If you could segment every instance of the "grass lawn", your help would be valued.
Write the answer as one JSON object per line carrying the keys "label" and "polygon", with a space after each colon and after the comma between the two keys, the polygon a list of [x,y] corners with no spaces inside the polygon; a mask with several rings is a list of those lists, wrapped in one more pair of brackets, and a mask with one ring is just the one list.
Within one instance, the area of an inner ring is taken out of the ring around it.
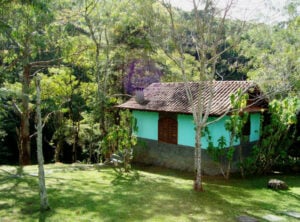
{"label": "grass lawn", "polygon": [[249,215],[263,221],[262,217],[270,214],[279,216],[286,221],[299,221],[282,213],[289,211],[300,211],[300,176],[277,176],[276,178],[285,180],[290,187],[288,191],[273,191],[266,188],[267,180],[275,176],[258,177],[246,179],[232,179],[226,182],[222,178],[210,177],[204,177],[204,193],[197,193],[192,190],[192,174],[155,167],[138,167],[128,174],[121,175],[109,167],[98,167],[79,165],[45,165],[46,175],[46,182],[51,210],[43,213],[39,212],[39,202],[37,178],[37,166],[25,167],[23,177],[16,176],[17,167],[7,166],[0,166],[0,222],[23,221],[133,221],[228,221],[236,221],[236,217],[240,215]]}

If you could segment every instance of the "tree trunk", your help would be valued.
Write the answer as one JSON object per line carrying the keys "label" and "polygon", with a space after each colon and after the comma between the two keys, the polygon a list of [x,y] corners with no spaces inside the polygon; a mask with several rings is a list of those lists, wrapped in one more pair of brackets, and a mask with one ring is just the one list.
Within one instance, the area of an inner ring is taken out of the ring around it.
{"label": "tree trunk", "polygon": [[22,89],[22,109],[21,116],[20,131],[19,135],[20,139],[19,138],[20,143],[19,148],[19,161],[20,165],[30,165],[31,163],[30,141],[30,127],[29,118],[30,114],[29,107],[29,95],[30,75],[30,66],[28,65],[24,66],[23,70]]}
{"label": "tree trunk", "polygon": [[202,129],[201,125],[197,125],[196,128],[196,132],[195,141],[196,139],[195,148],[195,153],[194,157],[195,159],[194,165],[195,163],[195,173],[194,190],[197,191],[203,191],[202,181],[201,164],[201,132],[202,134],[201,129]]}
{"label": "tree trunk", "polygon": [[38,168],[39,186],[40,200],[40,204],[41,210],[46,210],[50,209],[48,202],[46,187],[45,183],[44,166],[43,148],[42,145],[42,125],[41,110],[40,106],[41,102],[40,82],[39,77],[38,75],[36,80],[37,100],[37,105],[36,109],[37,115],[37,127],[36,125],[37,133],[37,150]]}
{"label": "tree trunk", "polygon": [[244,170],[243,157],[243,151],[244,139],[243,137],[245,136],[241,135],[240,138],[239,153],[240,170],[240,172],[243,179],[245,176]]}
{"label": "tree trunk", "polygon": [[77,151],[79,140],[79,133],[80,127],[80,123],[79,121],[77,122],[73,122],[73,139],[72,156],[72,161],[75,163],[77,161],[78,157],[78,149]]}
{"label": "tree trunk", "polygon": [[226,173],[225,178],[225,179],[229,180],[231,168],[231,160],[228,160]]}
{"label": "tree trunk", "polygon": [[[227,159],[227,168],[225,178],[226,179],[228,180],[229,179],[231,170],[232,156],[228,156]],[[234,140],[236,133],[234,129],[235,129],[235,124],[234,127],[232,128],[234,128],[230,135],[230,140],[229,149],[230,149],[229,152],[231,152],[230,150],[233,149],[234,149]]]}
{"label": "tree trunk", "polygon": [[89,147],[89,164],[92,164],[92,160],[93,146],[91,145],[87,146]]}
{"label": "tree trunk", "polygon": [[[99,121],[100,127],[99,127],[101,134],[101,140],[102,140],[106,137],[107,133],[107,131],[105,125],[105,112],[106,104],[105,106],[106,92],[106,77],[101,73],[101,69],[99,61],[102,61],[99,59],[101,48],[101,39],[102,31],[101,29],[99,35],[101,36],[97,38],[97,34],[96,32],[100,29],[95,28],[94,24],[92,24],[88,11],[85,11],[84,17],[89,29],[91,36],[93,43],[94,41],[95,47],[95,65],[94,74],[96,78],[97,86],[97,99],[98,103],[97,104],[99,108]],[[111,151],[108,150],[105,154],[105,161],[109,160],[111,156]],[[106,43],[108,43],[108,40],[106,34],[105,37]],[[107,63],[108,65],[107,61],[106,64],[105,69],[107,72]],[[108,60],[108,57],[106,57],[106,61]],[[110,51],[106,51],[107,54]]]}
{"label": "tree trunk", "polygon": [[62,139],[58,139],[60,140],[58,141],[55,149],[55,153],[54,158],[56,163],[60,162],[60,155],[62,148],[63,144],[63,140]]}
{"label": "tree trunk", "polygon": [[63,148],[64,140],[64,136],[61,135],[64,134],[60,131],[62,131],[61,128],[63,124],[63,114],[62,112],[58,112],[56,116],[57,118],[58,125],[57,128],[59,128],[58,136],[58,140],[56,144],[54,158],[56,163],[60,162],[60,155]]}
{"label": "tree trunk", "polygon": [[72,161],[74,164],[77,160],[77,129],[76,124],[77,123],[73,122],[73,139],[72,154]]}

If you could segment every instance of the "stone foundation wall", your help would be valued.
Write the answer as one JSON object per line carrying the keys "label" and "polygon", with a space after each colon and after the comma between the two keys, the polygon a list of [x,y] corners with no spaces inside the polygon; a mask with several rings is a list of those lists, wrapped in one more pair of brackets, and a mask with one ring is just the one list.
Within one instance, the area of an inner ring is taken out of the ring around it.
{"label": "stone foundation wall", "polygon": [[[134,149],[133,153],[134,157],[133,162],[162,166],[168,168],[177,169],[185,171],[194,171],[194,147],[170,144],[147,139],[139,139],[139,143]],[[202,165],[203,173],[209,175],[216,175],[221,174],[220,168],[217,163],[214,162],[208,154],[206,149],[202,149]],[[247,144],[244,149],[244,153],[249,153],[252,146],[252,144]],[[233,163],[232,171],[238,171],[237,165]],[[236,149],[234,160],[236,163],[238,159],[238,154]]]}

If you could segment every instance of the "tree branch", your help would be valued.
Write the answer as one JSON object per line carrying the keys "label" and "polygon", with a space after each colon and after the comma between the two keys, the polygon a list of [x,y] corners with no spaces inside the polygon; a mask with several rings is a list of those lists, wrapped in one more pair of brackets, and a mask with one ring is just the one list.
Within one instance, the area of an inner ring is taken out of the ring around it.
{"label": "tree branch", "polygon": [[12,104],[12,106],[14,110],[17,114],[20,118],[23,112],[22,111],[13,99]]}
{"label": "tree branch", "polygon": [[59,58],[57,59],[53,59],[45,61],[40,61],[30,62],[29,65],[31,67],[39,67],[43,68],[44,66],[44,68],[49,66],[50,65],[51,65],[56,62],[61,61],[62,61],[63,58]]}

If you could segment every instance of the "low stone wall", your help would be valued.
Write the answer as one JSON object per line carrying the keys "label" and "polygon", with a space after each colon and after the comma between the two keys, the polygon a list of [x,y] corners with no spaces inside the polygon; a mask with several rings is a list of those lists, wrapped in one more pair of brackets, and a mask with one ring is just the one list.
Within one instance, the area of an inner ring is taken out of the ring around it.
{"label": "low stone wall", "polygon": [[[133,156],[134,156],[133,161],[134,162],[146,164],[162,166],[168,168],[177,169],[185,171],[194,171],[194,147],[170,144],[147,139],[139,139],[138,146],[134,147]],[[212,160],[205,149],[202,149],[202,165],[203,173],[209,175],[217,175],[221,173],[219,165]],[[250,145],[247,145],[244,151],[245,153],[249,153]],[[232,170],[233,172],[238,170],[236,164],[233,164]],[[237,162],[238,156],[236,151],[235,154],[235,162]]]}

